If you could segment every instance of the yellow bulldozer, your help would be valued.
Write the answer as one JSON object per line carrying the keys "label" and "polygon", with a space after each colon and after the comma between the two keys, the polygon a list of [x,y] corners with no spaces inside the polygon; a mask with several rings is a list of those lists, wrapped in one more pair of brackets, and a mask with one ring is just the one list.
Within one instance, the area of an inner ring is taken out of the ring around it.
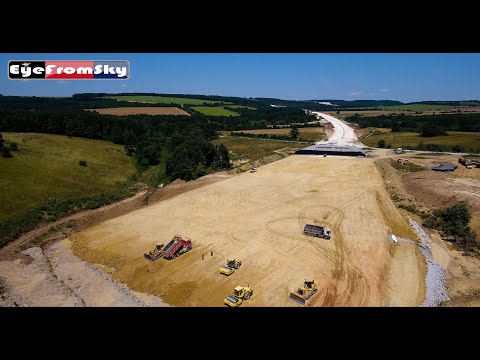
{"label": "yellow bulldozer", "polygon": [[243,301],[244,300],[248,300],[253,294],[253,290],[248,286],[246,287],[238,286],[234,288],[234,292],[233,296],[229,296],[224,300],[224,304],[230,307],[237,307],[241,305]]}
{"label": "yellow bulldozer", "polygon": [[149,260],[154,261],[163,256],[164,254],[163,252],[164,244],[159,243],[155,245],[154,248],[147,253],[144,254],[144,257]]}
{"label": "yellow bulldozer", "polygon": [[290,299],[291,299],[302,305],[305,305],[307,300],[311,298],[317,291],[316,285],[313,280],[309,281],[305,280],[304,282],[304,286],[302,288],[298,288],[296,292],[291,292],[290,295]]}
{"label": "yellow bulldozer", "polygon": [[232,259],[234,260],[227,260],[227,264],[226,266],[222,266],[219,270],[220,273],[228,276],[230,275],[237,269],[242,265],[241,261],[237,259]]}

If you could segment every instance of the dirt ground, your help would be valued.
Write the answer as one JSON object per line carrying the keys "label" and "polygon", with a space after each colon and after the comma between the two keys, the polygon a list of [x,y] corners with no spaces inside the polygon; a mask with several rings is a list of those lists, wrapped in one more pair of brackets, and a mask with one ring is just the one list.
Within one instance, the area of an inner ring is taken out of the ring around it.
{"label": "dirt ground", "polygon": [[0,306],[30,306],[73,307],[94,306],[98,307],[135,306],[167,306],[159,298],[151,295],[142,294],[131,291],[127,287],[112,280],[107,271],[102,271],[71,254],[70,243],[67,239],[51,245],[45,252],[39,247],[32,247],[22,252],[26,259],[18,259],[12,262],[8,261],[0,261],[0,273],[6,274],[0,280],[6,290],[4,294],[0,295]]}
{"label": "dirt ground", "polygon": [[[310,156],[291,156],[259,168],[257,173],[244,173],[179,195],[96,225],[71,237],[75,254],[91,263],[104,265],[113,270],[113,277],[136,291],[156,295],[169,304],[179,306],[223,306],[223,300],[238,285],[250,285],[254,290],[254,296],[241,306],[300,306],[288,298],[289,293],[301,285],[306,278],[315,280],[320,291],[308,302],[312,306],[416,306],[424,301],[425,264],[418,261],[418,251],[415,245],[402,244],[393,252],[387,238],[393,231],[397,235],[414,239],[411,228],[389,199],[381,178],[371,159],[329,158]],[[150,263],[142,257],[157,242],[167,243],[176,233],[192,238],[194,246],[191,251],[171,261],[162,259]],[[303,226],[307,223],[331,226],[333,233],[332,240],[326,240],[303,236]],[[243,266],[228,278],[217,271],[227,258],[241,258]]]}
{"label": "dirt ground", "polygon": [[[176,181],[161,189],[147,189],[138,184],[140,192],[133,197],[95,210],[80,212],[52,223],[44,224],[26,233],[0,250],[0,307],[5,306],[167,306],[158,297],[130,290],[126,285],[114,281],[111,277],[112,269],[100,264],[93,265],[82,260],[72,254],[70,240],[63,240],[73,233],[147,205],[151,202],[166,199],[211,183],[230,177],[228,173],[215,173],[190,182]],[[37,244],[37,239],[42,239],[40,248]]]}
{"label": "dirt ground", "polygon": [[[472,219],[470,225],[477,235],[477,240],[480,240],[480,168],[468,169],[457,163],[459,156],[446,154],[431,156],[414,152],[400,155],[392,155],[392,151],[386,151],[382,150],[374,155],[384,159],[377,160],[377,165],[383,174],[390,193],[397,194],[402,201],[417,205],[420,209],[433,209],[448,206],[456,202],[465,201],[472,207]],[[432,252],[434,259],[446,269],[446,286],[450,300],[441,306],[480,306],[480,259],[464,255],[462,251],[455,250],[452,244],[442,240],[436,231],[430,231],[426,229],[433,242]],[[418,165],[430,166],[435,163],[444,162],[456,163],[459,167],[453,172],[436,172],[428,170],[419,172],[404,173],[397,171],[392,167],[388,165],[387,157],[399,157],[406,158]]]}
{"label": "dirt ground", "polygon": [[118,108],[114,108],[92,109],[85,109],[89,111],[94,111],[103,114],[120,116],[127,115],[135,115],[139,114],[152,115],[179,115],[190,116],[190,114],[183,110],[176,107],[120,107]]}
{"label": "dirt ground", "polygon": [[[443,162],[450,162],[459,166],[454,172],[448,172],[426,171],[406,173],[402,174],[402,182],[407,192],[412,195],[421,203],[432,209],[436,208],[449,206],[456,202],[465,201],[471,206],[472,216],[471,227],[477,234],[477,240],[480,240],[480,168],[467,169],[467,168],[458,163],[459,155],[447,155],[429,157],[420,155],[409,156],[411,162],[430,168],[433,164],[437,164]],[[408,156],[400,155],[404,157]]]}

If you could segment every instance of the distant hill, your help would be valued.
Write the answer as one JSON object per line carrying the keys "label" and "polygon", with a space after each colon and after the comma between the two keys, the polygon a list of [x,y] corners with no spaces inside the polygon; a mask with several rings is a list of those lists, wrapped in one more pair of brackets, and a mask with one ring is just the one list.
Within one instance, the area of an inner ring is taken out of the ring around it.
{"label": "distant hill", "polygon": [[414,102],[409,104],[416,104],[435,105],[442,105],[456,107],[471,107],[480,106],[480,101],[478,100],[464,100],[460,101],[430,101]]}
{"label": "distant hill", "polygon": [[346,100],[310,100],[318,103],[330,103],[333,105],[344,107],[376,107],[385,106],[400,105],[405,104],[399,101],[387,100],[354,100],[350,101]]}

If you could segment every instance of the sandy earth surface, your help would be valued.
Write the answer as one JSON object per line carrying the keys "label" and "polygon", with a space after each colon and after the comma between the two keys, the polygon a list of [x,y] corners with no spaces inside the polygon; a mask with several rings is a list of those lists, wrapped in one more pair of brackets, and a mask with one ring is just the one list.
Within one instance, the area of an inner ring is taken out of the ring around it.
{"label": "sandy earth surface", "polygon": [[8,261],[0,261],[0,273],[7,274],[0,279],[3,286],[10,291],[5,295],[0,295],[0,306],[60,306],[75,307],[90,306],[103,307],[107,306],[111,307],[150,306],[167,306],[159,298],[151,295],[141,294],[131,291],[127,287],[112,280],[108,272],[101,271],[96,267],[76,257],[71,253],[70,243],[67,239],[54,244],[44,251],[39,247],[33,247],[23,251],[22,254],[28,256],[28,260],[18,259],[12,262]]}
{"label": "sandy earth surface", "polygon": [[[112,276],[137,291],[157,295],[170,304],[180,306],[222,306],[224,298],[238,285],[250,285],[256,293],[244,306],[300,306],[288,298],[289,292],[300,286],[305,278],[314,278],[320,290],[308,303],[313,306],[367,306],[378,305],[415,306],[423,302],[425,266],[418,262],[415,245],[402,244],[398,255],[391,256],[387,237],[392,231],[401,236],[414,238],[410,227],[389,199],[379,175],[371,159],[329,158],[309,156],[291,156],[262,167],[254,175],[248,172],[177,196],[94,226],[71,237],[75,254],[92,263],[99,263],[115,270]],[[151,263],[142,257],[156,242],[167,242],[177,233],[192,238],[194,246],[192,251],[171,261],[161,259]],[[303,236],[303,226],[307,223],[330,225],[334,234],[330,241]],[[230,277],[220,275],[218,270],[227,258],[237,257],[243,261],[242,267]],[[401,279],[406,274],[408,279]]]}
{"label": "sandy earth surface", "polygon": [[[131,291],[125,285],[115,282],[110,275],[113,269],[98,264],[94,266],[75,257],[71,252],[71,242],[64,239],[72,233],[126,213],[155,201],[170,198],[187,191],[227,178],[232,175],[224,173],[215,173],[190,182],[176,181],[164,188],[155,190],[139,187],[140,192],[131,198],[98,209],[76,213],[53,223],[44,224],[23,235],[0,250],[0,306],[147,306],[166,306],[158,297]],[[31,245],[37,238],[46,234],[49,240],[40,247]],[[74,228],[64,227],[66,223],[75,224]]]}
{"label": "sandy earth surface", "polygon": [[176,107],[120,107],[118,108],[113,108],[91,109],[87,109],[85,110],[93,111],[97,112],[101,114],[114,115],[120,116],[127,115],[135,115],[139,114],[152,115],[179,115],[190,116],[190,114],[183,110]]}
{"label": "sandy earth surface", "polygon": [[[426,263],[418,246],[410,241],[392,243],[386,239],[391,234],[418,241],[406,220],[405,211],[396,208],[385,189],[395,187],[402,198],[435,206],[451,195],[472,201],[476,211],[471,227],[480,225],[476,202],[480,169],[467,170],[461,167],[453,174],[426,172],[401,174],[386,164],[376,168],[373,159],[303,156],[295,155],[269,164],[261,163],[257,173],[247,172],[234,176],[222,173],[210,175],[189,183],[178,181],[158,191],[145,191],[131,200],[107,208],[73,216],[77,230],[84,230],[65,239],[30,248],[20,253],[16,249],[40,233],[38,228],[0,251],[0,306],[195,306],[223,306],[223,300],[238,285],[251,285],[255,295],[242,306],[301,306],[287,298],[289,293],[301,285],[306,278],[314,279],[320,291],[308,302],[308,306],[419,306],[425,301]],[[480,259],[463,256],[434,232],[430,232],[433,259],[447,269],[447,286],[450,299],[444,306],[480,306]],[[146,261],[142,256],[157,242],[167,242],[177,233],[193,238],[193,251],[173,260]],[[336,143],[358,143],[352,128],[333,117],[327,131]],[[334,232],[331,240],[305,237],[302,230],[306,223],[330,226]],[[243,266],[230,277],[221,276],[217,269],[233,256],[242,259]],[[412,151],[410,159],[424,165],[447,160],[455,163],[459,155],[415,159]],[[395,157],[390,150],[376,150],[368,155],[376,158]],[[379,171],[386,176],[386,186]]]}
{"label": "sandy earth surface", "polygon": [[[480,240],[480,169],[467,169],[461,165],[453,172],[438,172],[428,171],[404,173],[397,171],[388,165],[388,159],[378,159],[377,164],[384,174],[386,184],[390,192],[396,194],[405,202],[411,203],[422,209],[432,209],[444,207],[460,201],[465,201],[471,206],[472,218],[470,225],[477,235],[477,240]],[[432,239],[432,254],[435,261],[443,266],[446,271],[446,284],[449,300],[441,306],[480,306],[480,258],[465,256],[463,252],[454,249],[453,245],[441,239],[436,231],[427,231]],[[458,154],[451,155],[447,154],[425,158],[427,154],[420,154],[416,152],[410,152],[397,157],[409,158],[411,162],[428,167],[435,163],[444,162],[458,163]],[[395,158],[398,156],[391,156],[391,150],[387,152],[382,150],[379,157],[384,158],[388,156]]]}

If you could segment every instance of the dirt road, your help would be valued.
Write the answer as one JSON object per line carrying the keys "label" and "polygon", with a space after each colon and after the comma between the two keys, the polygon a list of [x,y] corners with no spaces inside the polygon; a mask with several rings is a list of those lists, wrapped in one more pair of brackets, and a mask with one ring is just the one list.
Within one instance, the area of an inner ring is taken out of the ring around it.
{"label": "dirt road", "polygon": [[[411,228],[395,207],[388,196],[380,176],[371,159],[329,158],[295,155],[261,167],[256,174],[247,172],[179,195],[99,224],[71,237],[74,253],[90,263],[102,264],[112,270],[114,279],[120,280],[134,290],[159,296],[168,304],[179,306],[223,306],[223,300],[238,285],[250,285],[256,293],[243,306],[300,306],[288,298],[288,293],[301,285],[306,278],[314,279],[320,289],[310,301],[310,306],[416,306],[423,302],[424,294],[425,264],[421,262],[415,245],[388,243],[387,238],[390,233],[414,239]],[[194,246],[193,250],[171,261],[161,259],[151,263],[142,257],[156,242],[167,242],[177,233],[192,238]],[[307,223],[331,226],[333,233],[331,241],[303,236],[303,227]],[[221,276],[218,271],[227,258],[241,258],[243,266],[230,277]],[[398,251],[392,250],[391,246],[397,246]]]}

